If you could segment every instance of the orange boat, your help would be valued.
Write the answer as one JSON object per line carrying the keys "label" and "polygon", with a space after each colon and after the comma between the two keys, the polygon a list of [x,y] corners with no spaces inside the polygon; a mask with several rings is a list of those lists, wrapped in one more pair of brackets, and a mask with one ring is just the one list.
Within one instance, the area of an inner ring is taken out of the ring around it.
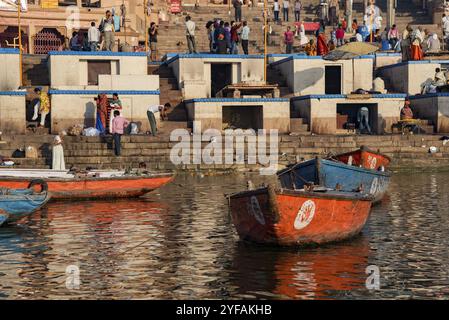
{"label": "orange boat", "polygon": [[69,172],[63,171],[23,169],[0,169],[0,188],[27,188],[33,179],[40,179],[44,181],[48,184],[48,190],[51,194],[51,200],[95,199],[139,197],[160,187],[173,180],[174,175],[170,173],[156,173],[137,175],[132,175],[126,174],[122,171],[90,171],[87,176],[80,177]]}
{"label": "orange boat", "polygon": [[329,191],[277,190],[270,186],[255,190],[240,192],[229,196],[231,214],[233,222],[241,239],[259,243],[282,245],[297,245],[320,244],[347,239],[359,233],[367,221],[370,212],[373,196],[350,192]]}
{"label": "orange boat", "polygon": [[363,146],[357,150],[350,152],[341,154],[331,157],[346,164],[362,167],[368,169],[379,170],[384,169],[388,166],[391,161],[389,157],[378,152],[376,152],[364,146]]}

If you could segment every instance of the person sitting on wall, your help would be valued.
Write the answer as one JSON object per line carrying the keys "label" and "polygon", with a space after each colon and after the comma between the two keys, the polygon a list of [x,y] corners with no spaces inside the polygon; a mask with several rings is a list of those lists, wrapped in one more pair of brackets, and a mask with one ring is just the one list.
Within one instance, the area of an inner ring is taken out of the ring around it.
{"label": "person sitting on wall", "polygon": [[309,43],[306,45],[304,49],[307,55],[310,56],[316,56],[317,54],[317,48],[314,39],[310,39]]}
{"label": "person sitting on wall", "polygon": [[357,119],[359,126],[359,130],[362,135],[365,132],[369,134],[371,134],[371,129],[369,123],[369,110],[368,108],[364,106],[359,109],[357,115]]}
{"label": "person sitting on wall", "polygon": [[410,106],[410,100],[407,98],[406,97],[403,108],[401,110],[400,115],[400,119],[403,120],[408,120],[413,119],[413,112]]}
{"label": "person sitting on wall", "polygon": [[439,88],[444,86],[447,85],[447,80],[445,74],[440,68],[436,68],[435,71],[435,76],[433,80],[426,81],[423,86],[422,90],[422,94],[434,93],[439,92]]}

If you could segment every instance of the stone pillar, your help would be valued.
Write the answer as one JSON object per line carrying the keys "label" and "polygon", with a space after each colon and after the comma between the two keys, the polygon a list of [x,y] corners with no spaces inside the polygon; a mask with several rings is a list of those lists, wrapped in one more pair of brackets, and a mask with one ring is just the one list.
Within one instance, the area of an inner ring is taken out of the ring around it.
{"label": "stone pillar", "polygon": [[353,0],[345,0],[345,16],[347,23],[347,27],[346,31],[349,32],[349,33],[355,31],[353,30],[352,29],[353,11]]}
{"label": "stone pillar", "polygon": [[393,0],[387,0],[387,27],[391,28],[394,23],[395,25],[395,14],[396,10],[395,3],[397,1]]}
{"label": "stone pillar", "polygon": [[82,6],[82,0],[76,0],[77,6],[77,7],[81,8]]}

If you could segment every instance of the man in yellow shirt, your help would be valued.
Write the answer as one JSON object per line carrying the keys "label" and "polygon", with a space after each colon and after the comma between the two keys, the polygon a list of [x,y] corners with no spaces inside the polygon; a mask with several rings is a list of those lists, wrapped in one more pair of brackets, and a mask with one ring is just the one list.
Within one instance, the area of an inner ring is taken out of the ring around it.
{"label": "man in yellow shirt", "polygon": [[46,117],[50,112],[50,102],[49,97],[47,93],[42,91],[41,88],[35,88],[34,92],[39,96],[39,100],[37,104],[34,107],[34,115],[32,119],[35,120],[37,119],[38,109],[41,116],[39,127],[44,127],[45,125],[45,121]]}

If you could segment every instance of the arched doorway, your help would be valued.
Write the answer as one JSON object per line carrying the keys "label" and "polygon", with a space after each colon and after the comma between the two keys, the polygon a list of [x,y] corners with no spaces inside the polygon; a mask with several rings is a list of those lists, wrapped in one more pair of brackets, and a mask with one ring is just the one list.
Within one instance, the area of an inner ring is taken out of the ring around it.
{"label": "arched doorway", "polygon": [[34,45],[34,54],[46,54],[50,51],[56,51],[64,44],[65,40],[64,36],[60,33],[59,33],[57,29],[53,28],[44,28],[36,34],[33,41]]}
{"label": "arched doorway", "polygon": [[[16,26],[9,26],[5,28],[0,28],[0,47],[7,48],[14,48],[14,43],[16,48],[18,48],[18,27]],[[24,50],[23,51],[24,53],[28,53],[28,47],[29,49],[28,40],[28,35],[25,28],[21,27],[22,35],[22,46]]]}

